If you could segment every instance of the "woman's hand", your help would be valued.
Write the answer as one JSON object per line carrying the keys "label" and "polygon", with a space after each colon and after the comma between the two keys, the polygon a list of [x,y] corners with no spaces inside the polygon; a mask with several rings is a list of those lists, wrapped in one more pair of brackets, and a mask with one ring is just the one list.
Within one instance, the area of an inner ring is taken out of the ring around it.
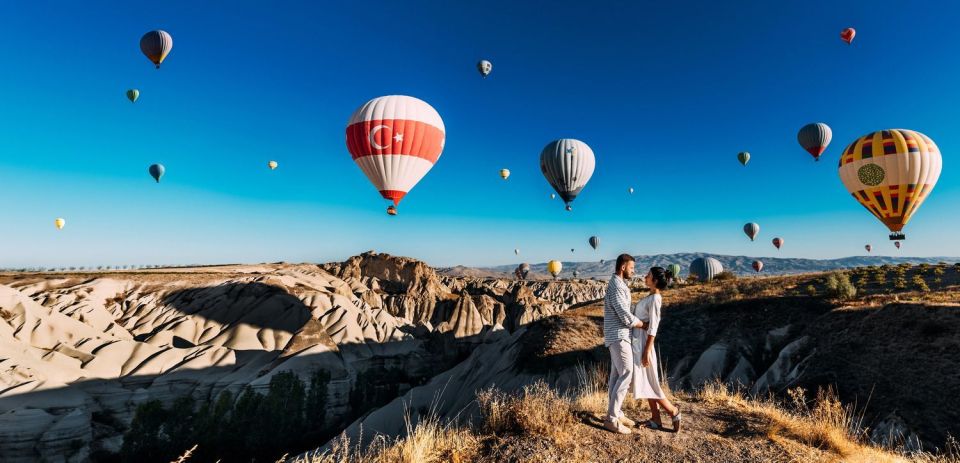
{"label": "woman's hand", "polygon": [[645,368],[649,367],[651,360],[650,362],[651,353],[649,350],[645,350],[643,353],[641,361],[641,366]]}

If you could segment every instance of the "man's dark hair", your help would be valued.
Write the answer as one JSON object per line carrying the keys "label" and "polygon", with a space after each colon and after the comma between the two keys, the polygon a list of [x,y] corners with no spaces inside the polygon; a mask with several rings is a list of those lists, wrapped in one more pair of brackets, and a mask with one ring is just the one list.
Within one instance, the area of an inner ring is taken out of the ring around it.
{"label": "man's dark hair", "polygon": [[616,262],[615,273],[619,273],[623,265],[629,262],[635,262],[635,259],[630,255],[625,253],[618,256]]}

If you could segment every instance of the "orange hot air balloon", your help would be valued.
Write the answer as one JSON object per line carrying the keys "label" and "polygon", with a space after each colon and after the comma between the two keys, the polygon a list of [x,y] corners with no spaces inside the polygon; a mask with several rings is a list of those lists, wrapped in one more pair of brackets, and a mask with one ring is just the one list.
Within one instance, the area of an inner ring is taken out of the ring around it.
{"label": "orange hot air balloon", "polygon": [[840,38],[849,45],[851,44],[856,34],[855,28],[847,28],[840,32]]}

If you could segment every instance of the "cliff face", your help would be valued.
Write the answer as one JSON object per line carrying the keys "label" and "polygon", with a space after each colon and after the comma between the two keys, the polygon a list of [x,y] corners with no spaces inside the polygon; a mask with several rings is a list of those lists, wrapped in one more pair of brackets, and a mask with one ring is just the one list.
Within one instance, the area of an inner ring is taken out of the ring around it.
{"label": "cliff face", "polygon": [[501,338],[525,324],[577,304],[601,298],[605,283],[537,282],[442,277],[424,263],[412,259],[369,253],[336,264],[239,266],[130,273],[55,275],[12,275],[0,277],[0,427],[0,453],[5,461],[84,461],[92,450],[117,451],[122,442],[120,427],[129,424],[138,404],[155,399],[168,402],[186,394],[205,401],[225,390],[265,389],[273,375],[288,370],[305,377],[318,368],[330,373],[325,421],[336,430],[367,409],[348,401],[352,391],[369,386],[361,383],[383,371],[404,371],[397,389],[404,390],[453,366],[478,346]]}

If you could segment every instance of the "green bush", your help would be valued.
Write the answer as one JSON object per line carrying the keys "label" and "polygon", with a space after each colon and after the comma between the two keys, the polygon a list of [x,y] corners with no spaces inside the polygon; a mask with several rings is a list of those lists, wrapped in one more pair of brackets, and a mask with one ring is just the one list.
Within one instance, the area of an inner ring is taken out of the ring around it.
{"label": "green bush", "polygon": [[120,457],[123,462],[168,462],[176,459],[184,450],[197,445],[192,461],[275,461],[286,452],[305,450],[315,446],[326,433],[325,422],[327,387],[330,377],[326,371],[320,370],[313,373],[309,380],[309,387],[292,372],[282,372],[272,377],[266,394],[257,393],[247,386],[236,399],[229,391],[222,392],[214,403],[208,402],[197,408],[194,399],[188,396],[177,399],[167,409],[157,399],[138,406],[129,430],[125,435]]}
{"label": "green bush", "polygon": [[842,300],[848,300],[854,298],[857,293],[857,288],[850,280],[848,275],[843,272],[833,272],[827,276],[826,283],[827,292],[829,296]]}
{"label": "green bush", "polygon": [[817,296],[818,292],[815,286],[811,284],[806,286],[805,290],[808,296],[813,297]]}
{"label": "green bush", "polygon": [[907,281],[906,281],[905,277],[899,276],[898,277],[894,279],[894,285],[895,289],[901,290],[906,289],[907,285]]}
{"label": "green bush", "polygon": [[886,272],[884,271],[877,271],[873,276],[873,280],[876,284],[881,285],[885,285],[886,283]]}

